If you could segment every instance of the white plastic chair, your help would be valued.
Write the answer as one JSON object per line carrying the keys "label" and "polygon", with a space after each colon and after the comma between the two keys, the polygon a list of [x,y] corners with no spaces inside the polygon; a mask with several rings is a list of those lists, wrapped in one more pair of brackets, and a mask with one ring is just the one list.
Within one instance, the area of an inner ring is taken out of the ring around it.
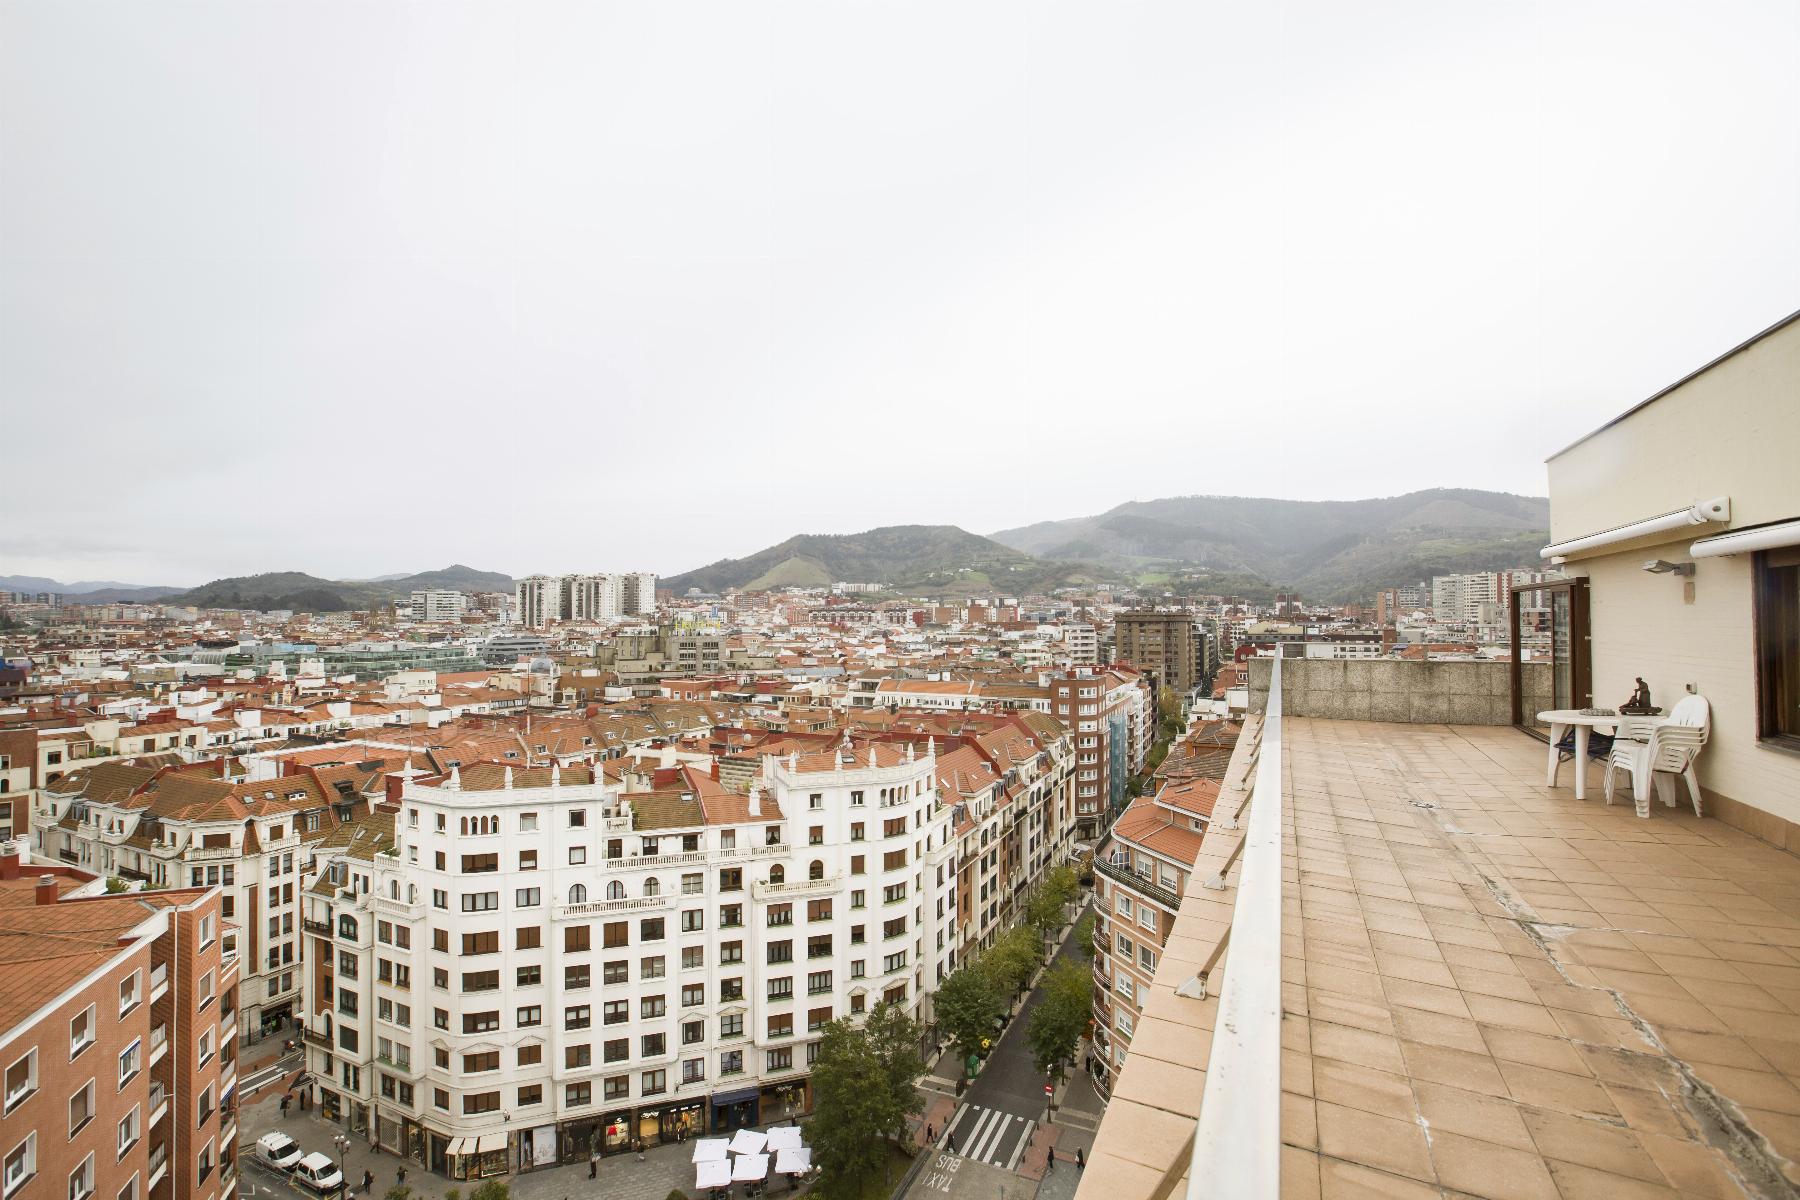
{"label": "white plastic chair", "polygon": [[1655,724],[1627,721],[1622,724],[1608,760],[1603,786],[1607,805],[1613,803],[1615,771],[1623,770],[1629,774],[1637,816],[1649,816],[1650,791],[1653,783],[1666,806],[1675,807],[1674,775],[1684,777],[1696,817],[1702,816],[1702,798],[1694,763],[1709,736],[1710,703],[1700,695],[1687,695],[1675,705],[1667,721]]}

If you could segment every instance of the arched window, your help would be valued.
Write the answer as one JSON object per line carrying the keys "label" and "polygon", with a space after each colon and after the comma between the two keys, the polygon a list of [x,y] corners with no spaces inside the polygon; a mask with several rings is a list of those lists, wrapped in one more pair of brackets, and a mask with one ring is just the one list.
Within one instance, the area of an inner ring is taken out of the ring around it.
{"label": "arched window", "polygon": [[578,883],[571,886],[568,895],[568,903],[573,904],[581,904],[586,902],[587,892],[583,884]]}
{"label": "arched window", "polygon": [[809,880],[818,881],[824,879],[824,866],[822,861],[816,859],[811,862],[809,870]]}
{"label": "arched window", "polygon": [[613,880],[607,884],[607,899],[612,900],[617,900],[626,898],[624,885],[621,881]]}
{"label": "arched window", "polygon": [[646,897],[654,897],[660,895],[660,885],[659,880],[655,877],[650,877],[645,880],[643,887],[643,895]]}
{"label": "arched window", "polygon": [[354,917],[344,914],[339,916],[338,927],[339,936],[351,940],[355,940],[357,936],[357,923]]}
{"label": "arched window", "polygon": [[772,884],[779,884],[783,882],[785,878],[785,873],[784,869],[781,865],[777,864],[771,867],[768,881]]}

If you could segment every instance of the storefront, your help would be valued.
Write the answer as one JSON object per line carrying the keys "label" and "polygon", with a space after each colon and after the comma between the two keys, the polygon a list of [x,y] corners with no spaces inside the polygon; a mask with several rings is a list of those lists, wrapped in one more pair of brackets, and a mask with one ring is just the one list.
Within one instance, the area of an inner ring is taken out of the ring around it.
{"label": "storefront", "polygon": [[705,1103],[700,1100],[687,1100],[657,1108],[645,1108],[638,1110],[636,1121],[636,1137],[647,1147],[691,1137],[705,1129]]}
{"label": "storefront", "polygon": [[762,1087],[760,1108],[762,1121],[772,1124],[806,1115],[811,1111],[811,1101],[809,1081],[804,1078]]}
{"label": "storefront", "polygon": [[319,1093],[320,1114],[325,1120],[336,1121],[341,1120],[342,1110],[340,1097],[335,1091],[321,1087]]}
{"label": "storefront", "polygon": [[761,1093],[755,1086],[734,1091],[715,1093],[711,1099],[712,1117],[711,1128],[714,1133],[729,1133],[741,1128],[749,1128],[759,1123],[759,1104]]}
{"label": "storefront", "polygon": [[451,1140],[446,1152],[449,1177],[458,1180],[475,1180],[507,1174],[509,1169],[508,1137],[505,1133],[495,1132],[472,1137],[455,1138]]}
{"label": "storefront", "polygon": [[559,1140],[557,1127],[551,1123],[523,1130],[518,1136],[518,1171],[524,1172],[557,1165]]}

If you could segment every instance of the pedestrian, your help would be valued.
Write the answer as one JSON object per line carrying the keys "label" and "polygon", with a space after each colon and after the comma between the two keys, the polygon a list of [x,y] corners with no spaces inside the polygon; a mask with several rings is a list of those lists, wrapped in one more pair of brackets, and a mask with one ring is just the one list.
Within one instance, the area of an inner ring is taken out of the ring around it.
{"label": "pedestrian", "polygon": [[589,1165],[590,1169],[589,1179],[597,1179],[597,1167],[601,1156],[597,1146],[590,1151]]}
{"label": "pedestrian", "polygon": [[403,1186],[405,1184],[407,1172],[405,1166],[400,1166],[397,1171],[397,1185]]}
{"label": "pedestrian", "polygon": [[1056,1154],[1053,1147],[1051,1147],[1047,1156],[1046,1165],[1046,1174],[1053,1170],[1056,1159]]}
{"label": "pedestrian", "polygon": [[641,1162],[645,1160],[645,1149],[643,1141],[640,1137],[634,1141],[637,1161]]}
{"label": "pedestrian", "polygon": [[283,1095],[279,1106],[281,1115],[285,1118],[288,1113],[292,1095],[291,1093]]}
{"label": "pedestrian", "polygon": [[1076,1159],[1078,1171],[1084,1170],[1085,1166],[1085,1159],[1084,1150],[1078,1147],[1076,1153]]}
{"label": "pedestrian", "polygon": [[948,1133],[946,1139],[949,1152],[953,1154],[957,1153],[956,1140],[953,1133]]}
{"label": "pedestrian", "polygon": [[934,1130],[932,1124],[928,1123],[925,1135],[925,1143],[928,1145],[933,1143],[934,1139]]}
{"label": "pedestrian", "polygon": [[373,1177],[371,1172],[366,1168],[362,1177],[362,1188],[365,1195],[371,1194],[373,1185]]}

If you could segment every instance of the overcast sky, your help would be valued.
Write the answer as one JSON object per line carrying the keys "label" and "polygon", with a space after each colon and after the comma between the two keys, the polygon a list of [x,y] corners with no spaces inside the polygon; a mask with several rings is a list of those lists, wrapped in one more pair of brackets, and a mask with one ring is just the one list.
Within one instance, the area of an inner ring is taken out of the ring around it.
{"label": "overcast sky", "polygon": [[510,572],[644,568],[668,574],[804,533],[939,521],[981,532],[1177,493],[1349,499],[1448,484],[1543,494],[1546,455],[1800,305],[1800,5],[1783,2],[1319,3],[657,3],[0,0],[0,572],[176,584],[279,568],[345,578],[463,563]]}

